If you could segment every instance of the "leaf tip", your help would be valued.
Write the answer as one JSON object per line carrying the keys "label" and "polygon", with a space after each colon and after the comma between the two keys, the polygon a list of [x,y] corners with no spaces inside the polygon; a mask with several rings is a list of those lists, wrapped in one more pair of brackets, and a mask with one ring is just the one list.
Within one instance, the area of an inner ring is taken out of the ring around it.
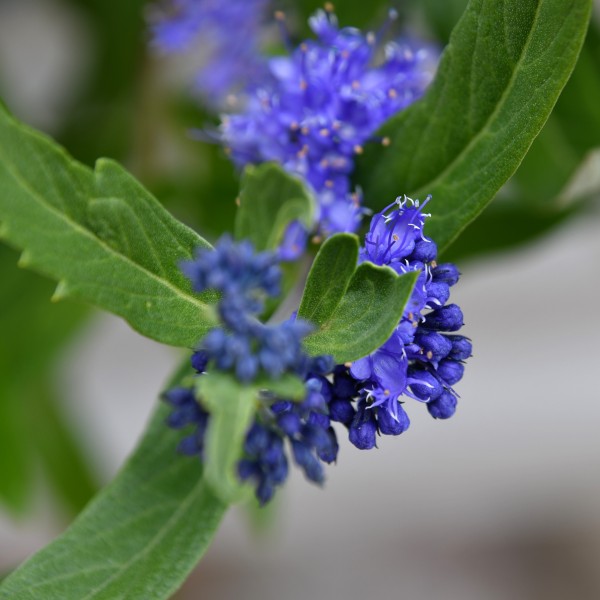
{"label": "leaf tip", "polygon": [[70,292],[69,287],[67,281],[63,279],[58,284],[51,298],[51,302],[58,302],[68,297]]}

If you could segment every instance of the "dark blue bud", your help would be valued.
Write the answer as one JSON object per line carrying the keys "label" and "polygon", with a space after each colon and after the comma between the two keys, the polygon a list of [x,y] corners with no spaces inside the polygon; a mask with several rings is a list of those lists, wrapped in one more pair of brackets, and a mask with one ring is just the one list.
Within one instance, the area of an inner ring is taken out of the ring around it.
{"label": "dark blue bud", "polygon": [[450,335],[446,337],[451,341],[452,345],[452,349],[449,355],[449,358],[460,361],[468,359],[472,354],[472,344],[469,339],[463,336],[457,335]]}
{"label": "dark blue bud", "polygon": [[280,414],[277,419],[277,424],[285,434],[289,436],[293,436],[297,434],[300,430],[301,426],[301,421],[300,417],[296,414],[292,412],[285,412],[287,413]]}
{"label": "dark blue bud", "polygon": [[415,356],[418,360],[435,364],[440,360],[446,357],[450,352],[452,348],[451,342],[443,335],[435,331],[419,331],[415,336],[415,343],[423,350]]}
{"label": "dark blue bud", "polygon": [[376,446],[376,439],[377,425],[373,411],[360,405],[349,427],[349,441],[355,446],[360,449],[370,449]]}
{"label": "dark blue bud", "polygon": [[397,413],[398,420],[395,419],[385,407],[381,406],[377,408],[377,422],[381,433],[385,435],[398,435],[407,430],[410,425],[410,421],[408,416],[402,407],[403,406],[398,406],[398,415]]}
{"label": "dark blue bud", "polygon": [[273,484],[270,479],[266,478],[262,478],[259,483],[256,492],[256,496],[259,501],[260,505],[263,506],[270,501],[273,496],[275,489]]}
{"label": "dark blue bud", "polygon": [[333,463],[337,458],[339,447],[334,429],[331,427],[329,427],[326,432],[328,439],[328,443],[320,445],[317,449],[317,454],[318,458],[325,462],[329,464]]}
{"label": "dark blue bud", "polygon": [[443,282],[450,286],[454,285],[458,282],[460,275],[458,268],[452,263],[444,263],[438,265],[431,271],[434,282]]}
{"label": "dark blue bud", "polygon": [[292,449],[295,461],[303,470],[308,479],[316,483],[322,483],[324,479],[323,467],[313,452],[311,448],[304,443],[300,441],[292,439],[291,441]]}
{"label": "dark blue bud", "polygon": [[446,419],[451,417],[455,412],[457,403],[457,399],[450,391],[446,390],[441,394],[439,398],[431,402],[427,403],[427,408],[430,415],[437,419]]}
{"label": "dark blue bud", "polygon": [[330,416],[331,420],[342,423],[348,426],[353,419],[355,414],[355,410],[351,402],[345,399],[336,399],[331,402],[329,406]]}
{"label": "dark blue bud", "polygon": [[194,369],[199,373],[203,373],[206,371],[206,367],[209,360],[209,356],[203,350],[198,350],[192,354],[191,360],[191,364]]}
{"label": "dark blue bud", "polygon": [[183,454],[188,456],[192,456],[201,455],[203,450],[203,438],[195,433],[194,434],[187,436],[181,440],[178,446],[178,451]]}
{"label": "dark blue bud", "polygon": [[437,253],[437,247],[434,241],[426,241],[422,239],[416,240],[416,242],[412,252],[409,258],[409,262],[415,261],[419,261],[424,263],[428,263],[436,259]]}
{"label": "dark blue bud", "polygon": [[438,375],[445,381],[447,385],[452,386],[462,379],[464,372],[464,367],[461,363],[451,359],[444,359],[439,363],[437,370]]}
{"label": "dark blue bud", "polygon": [[321,355],[311,359],[308,370],[312,373],[316,375],[326,375],[332,372],[335,366],[335,362],[332,356],[328,355]]}
{"label": "dark blue bud", "polygon": [[241,480],[244,481],[252,477],[256,478],[261,476],[262,472],[257,462],[252,460],[246,459],[241,459],[238,464],[238,474]]}
{"label": "dark blue bud", "polygon": [[245,453],[251,456],[257,456],[268,450],[270,439],[270,435],[268,430],[263,426],[256,422],[254,422],[246,437],[244,448]]}
{"label": "dark blue bud", "polygon": [[256,356],[249,354],[238,358],[236,365],[236,377],[242,382],[250,382],[256,377],[259,367],[259,362]]}
{"label": "dark blue bud", "polygon": [[455,304],[451,304],[437,309],[426,315],[425,322],[420,326],[426,329],[444,331],[458,331],[463,325],[463,314],[460,308]]}
{"label": "dark blue bud", "polygon": [[426,285],[426,294],[428,303],[431,307],[437,305],[440,306],[445,305],[450,296],[450,290],[448,284],[441,282],[435,282],[435,281]]}
{"label": "dark blue bud", "polygon": [[333,383],[333,395],[338,398],[348,399],[354,397],[356,394],[356,380],[351,377],[346,370],[342,371],[335,371]]}
{"label": "dark blue bud", "polygon": [[417,398],[422,401],[429,401],[440,396],[444,389],[443,387],[436,377],[428,371],[424,370],[412,369],[409,371],[410,385],[410,389]]}

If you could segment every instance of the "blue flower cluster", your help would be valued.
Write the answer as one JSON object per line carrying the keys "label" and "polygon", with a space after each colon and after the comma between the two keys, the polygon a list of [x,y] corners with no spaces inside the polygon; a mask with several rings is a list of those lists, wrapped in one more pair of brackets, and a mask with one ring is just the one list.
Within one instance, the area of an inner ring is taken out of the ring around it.
{"label": "blue flower cluster", "polygon": [[349,426],[351,442],[359,448],[367,449],[376,446],[376,432],[396,436],[408,428],[410,421],[402,406],[402,398],[408,396],[426,404],[429,413],[436,418],[444,419],[454,415],[458,398],[452,387],[463,377],[464,361],[471,355],[472,347],[467,337],[453,334],[463,326],[463,313],[456,304],[448,304],[450,289],[459,279],[459,272],[453,264],[436,264],[437,246],[423,235],[423,226],[427,215],[422,211],[429,198],[422,204],[405,197],[374,216],[360,254],[360,260],[391,267],[399,274],[415,271],[420,273],[416,285],[403,315],[394,333],[380,348],[370,355],[354,362],[347,370],[346,377],[351,378],[355,386],[352,395],[358,397],[357,407],[352,416],[349,408],[340,420]]}
{"label": "blue flower cluster", "polygon": [[[423,227],[427,216],[419,202],[404,197],[374,216],[360,253],[360,260],[391,267],[398,273],[419,272],[418,280],[401,320],[390,338],[372,354],[347,365],[335,365],[330,357],[308,357],[302,349],[302,339],[310,329],[307,324],[294,319],[278,325],[267,325],[257,321],[266,297],[278,295],[280,287],[280,273],[275,253],[256,253],[248,242],[234,243],[228,236],[221,239],[214,250],[200,250],[195,259],[183,264],[183,269],[198,293],[212,288],[221,292],[218,310],[223,325],[207,334],[192,357],[192,364],[199,375],[210,369],[232,371],[241,382],[249,382],[262,372],[275,379],[287,372],[304,378],[306,394],[303,402],[292,402],[266,391],[261,392],[260,407],[245,440],[243,457],[237,466],[240,480],[254,482],[258,500],[264,505],[287,478],[289,466],[286,448],[287,441],[294,460],[310,481],[323,482],[323,464],[335,462],[339,445],[331,422],[340,422],[348,429],[350,442],[360,449],[375,448],[377,435],[399,435],[409,427],[410,421],[402,405],[403,399],[408,396],[425,404],[432,417],[444,419],[454,415],[457,398],[452,386],[462,378],[465,360],[471,355],[472,347],[469,339],[455,333],[463,326],[463,314],[457,305],[448,303],[451,287],[458,281],[459,273],[454,264],[436,264],[437,250],[435,243],[424,236]],[[167,423],[176,429],[192,425],[194,430],[179,445],[183,454],[203,456],[205,433],[211,418],[199,403],[192,389],[175,388],[164,396],[174,408]]]}
{"label": "blue flower cluster", "polygon": [[214,250],[200,249],[195,259],[182,263],[182,271],[191,280],[194,291],[201,292],[210,289],[222,292],[218,307],[219,316],[223,326],[211,330],[200,343],[199,348],[215,368],[222,371],[234,369],[237,379],[243,382],[253,381],[261,371],[276,379],[286,372],[302,373],[307,371],[309,359],[302,350],[302,338],[312,329],[309,324],[300,320],[290,320],[277,325],[265,325],[256,318],[264,309],[265,298],[279,296],[281,274],[276,254],[271,252],[255,253],[251,242],[234,243],[230,237],[223,236]]}
{"label": "blue flower cluster", "polygon": [[255,81],[262,80],[267,71],[260,49],[261,23],[269,0],[229,0],[225,2],[218,0],[170,0],[166,9],[155,8],[151,17],[151,26],[154,45],[165,53],[187,52],[197,44],[203,66],[198,70],[196,80],[197,89],[209,105],[218,108],[223,107],[229,95],[244,89]]}
{"label": "blue flower cluster", "polygon": [[[198,293],[212,288],[221,292],[218,309],[223,326],[212,330],[204,337],[192,358],[192,365],[199,376],[207,370],[233,371],[239,381],[249,382],[262,372],[275,380],[287,372],[304,378],[307,397],[301,402],[291,402],[264,391],[260,408],[246,438],[243,458],[239,464],[239,479],[255,482],[257,498],[264,504],[272,497],[276,487],[284,482],[289,471],[284,441],[288,439],[294,460],[310,480],[320,484],[323,480],[323,462],[333,462],[337,456],[338,444],[328,416],[328,404],[331,398],[330,385],[326,377],[334,368],[332,359],[326,356],[310,357],[303,352],[301,342],[310,329],[307,323],[294,319],[275,325],[262,324],[256,317],[263,311],[265,297],[279,295],[281,274],[275,253],[255,253],[250,242],[235,243],[225,235],[213,250],[200,249],[195,259],[182,264],[182,269]],[[192,388],[176,388],[165,393],[165,399],[174,407],[167,424],[178,429],[192,424],[193,432],[182,440],[179,448],[184,454],[203,456],[204,438],[210,417],[197,400]]]}
{"label": "blue flower cluster", "polygon": [[[304,41],[288,56],[270,58],[268,65],[271,77],[250,93],[244,111],[223,117],[220,137],[237,166],[276,160],[289,171],[302,177],[315,191],[319,204],[318,227],[323,234],[356,230],[362,215],[360,192],[352,189],[350,176],[354,169],[356,155],[363,152],[363,147],[387,119],[419,98],[431,80],[437,60],[437,52],[428,47],[405,43],[390,43],[385,48],[385,61],[377,67],[373,64],[378,53],[379,40],[372,34],[364,35],[355,28],[339,28],[334,13],[320,10],[309,21],[317,39]],[[296,228],[290,233],[298,239],[299,233]]]}

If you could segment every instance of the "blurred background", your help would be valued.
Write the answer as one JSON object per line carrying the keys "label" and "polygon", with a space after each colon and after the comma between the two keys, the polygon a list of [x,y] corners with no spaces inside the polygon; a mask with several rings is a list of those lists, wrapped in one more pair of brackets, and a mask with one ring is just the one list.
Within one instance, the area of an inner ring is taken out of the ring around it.
{"label": "blurred background", "polygon": [[[463,309],[475,353],[458,388],[461,398],[457,414],[449,421],[433,421],[416,402],[408,408],[413,427],[400,438],[382,440],[378,451],[361,452],[343,441],[338,465],[329,469],[324,491],[307,484],[297,472],[272,507],[261,513],[240,506],[228,514],[210,551],[176,598],[249,598],[274,599],[396,597],[419,600],[510,600],[600,599],[600,392],[595,380],[600,353],[600,319],[593,304],[600,293],[600,240],[600,17],[598,9],[577,67],[554,112],[514,178],[449,252],[464,274],[452,297]],[[119,320],[73,303],[50,304],[53,283],[16,268],[17,253],[0,245],[0,572],[4,574],[63,530],[98,488],[111,479],[134,446],[169,374],[181,357],[176,351],[140,337]],[[231,226],[237,192],[236,174],[219,148],[191,140],[187,130],[217,122],[189,90],[190,62],[158,56],[149,49],[144,0],[114,3],[97,0],[0,0],[0,95],[18,117],[56,137],[79,160],[92,165],[97,156],[115,157],[132,170],[173,212],[211,239]],[[407,0],[399,6],[403,27],[443,46],[465,6],[465,0]],[[342,24],[366,27],[379,21],[388,3],[340,0],[335,5]],[[298,31],[319,1],[281,2]]]}

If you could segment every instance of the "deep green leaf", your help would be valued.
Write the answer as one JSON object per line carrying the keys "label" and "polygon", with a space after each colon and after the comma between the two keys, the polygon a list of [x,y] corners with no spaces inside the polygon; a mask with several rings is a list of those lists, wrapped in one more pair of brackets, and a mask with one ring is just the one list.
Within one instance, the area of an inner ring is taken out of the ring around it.
{"label": "deep green leaf", "polygon": [[241,384],[233,376],[223,373],[216,372],[207,374],[197,379],[197,389],[201,397],[201,402],[211,414],[206,436],[204,456],[205,462],[205,476],[207,483],[211,485],[216,494],[226,502],[231,503],[243,498],[248,489],[241,484],[237,475],[237,464],[242,454],[245,437],[257,408],[257,390],[255,386]]}
{"label": "deep green leaf", "polygon": [[283,375],[280,379],[275,380],[264,377],[260,377],[255,380],[254,385],[258,391],[265,390],[287,400],[296,401],[300,401],[305,398],[306,392],[303,380],[297,376],[288,373]]}
{"label": "deep green leaf", "polygon": [[151,195],[116,163],[100,159],[94,172],[73,160],[48,138],[18,123],[0,107],[0,236],[23,251],[20,264],[35,269],[59,281],[55,298],[71,296],[93,303],[124,318],[140,333],[164,343],[189,347],[194,345],[216,321],[210,295],[198,296],[192,292],[188,281],[181,275],[178,263],[183,259],[190,258],[196,246],[209,247],[208,243],[170,216]]}
{"label": "deep green leaf", "polygon": [[240,205],[236,218],[235,231],[237,239],[250,239],[257,250],[271,250],[277,248],[290,221],[298,220],[310,229],[313,223],[314,198],[305,185],[296,177],[284,171],[282,167],[274,163],[266,163],[259,166],[249,166],[245,169],[241,184],[240,197]]}
{"label": "deep green leaf", "polygon": [[365,262],[357,268],[344,295],[330,318],[322,324],[319,330],[306,338],[305,346],[312,355],[332,354],[338,364],[356,360],[369,354],[379,347],[388,339],[399,322],[414,287],[418,274],[414,272],[399,276],[388,266],[378,266]]}
{"label": "deep green leaf", "polygon": [[33,462],[33,455],[30,445],[30,432],[27,426],[26,406],[21,402],[22,398],[17,393],[14,386],[2,381],[10,375],[4,368],[0,368],[0,502],[14,514],[22,514],[26,509],[32,488]]}
{"label": "deep green leaf", "polygon": [[[140,444],[114,481],[102,491],[65,533],[44,549],[36,554],[0,585],[0,600],[21,600],[166,600],[176,590],[204,553],[226,509],[226,505],[215,497],[203,477],[199,461],[178,455],[176,449],[181,433],[168,428],[163,422],[169,409],[162,405],[156,412]],[[181,372],[172,383],[181,380]]]}
{"label": "deep green leaf", "polygon": [[320,248],[311,268],[298,312],[298,316],[311,322],[318,326],[324,324],[332,315],[345,293],[347,289],[357,264],[359,248],[358,238],[352,234],[337,234],[327,239]]}
{"label": "deep green leaf", "polygon": [[[43,461],[44,473],[52,482],[58,494],[73,512],[78,512],[89,499],[94,488],[91,472],[84,459],[78,444],[50,398],[49,372],[53,367],[60,350],[69,341],[87,313],[83,306],[70,302],[54,304],[47,301],[54,287],[50,281],[16,267],[17,254],[4,245],[0,245],[0,271],[2,278],[0,289],[0,420],[0,500],[16,513],[22,512],[32,505],[29,501],[37,487],[31,485],[35,474],[35,459],[39,457]],[[60,456],[54,451],[61,447]]]}
{"label": "deep green leaf", "polygon": [[586,30],[591,8],[591,0],[471,0],[445,51],[435,80],[423,99],[390,121],[381,132],[392,139],[391,147],[373,150],[365,196],[382,206],[403,192],[421,198],[428,194],[434,195],[429,208],[433,215],[427,225],[427,233],[434,238],[441,250],[445,249],[491,200],[503,184],[515,171],[548,117],[575,64]]}

